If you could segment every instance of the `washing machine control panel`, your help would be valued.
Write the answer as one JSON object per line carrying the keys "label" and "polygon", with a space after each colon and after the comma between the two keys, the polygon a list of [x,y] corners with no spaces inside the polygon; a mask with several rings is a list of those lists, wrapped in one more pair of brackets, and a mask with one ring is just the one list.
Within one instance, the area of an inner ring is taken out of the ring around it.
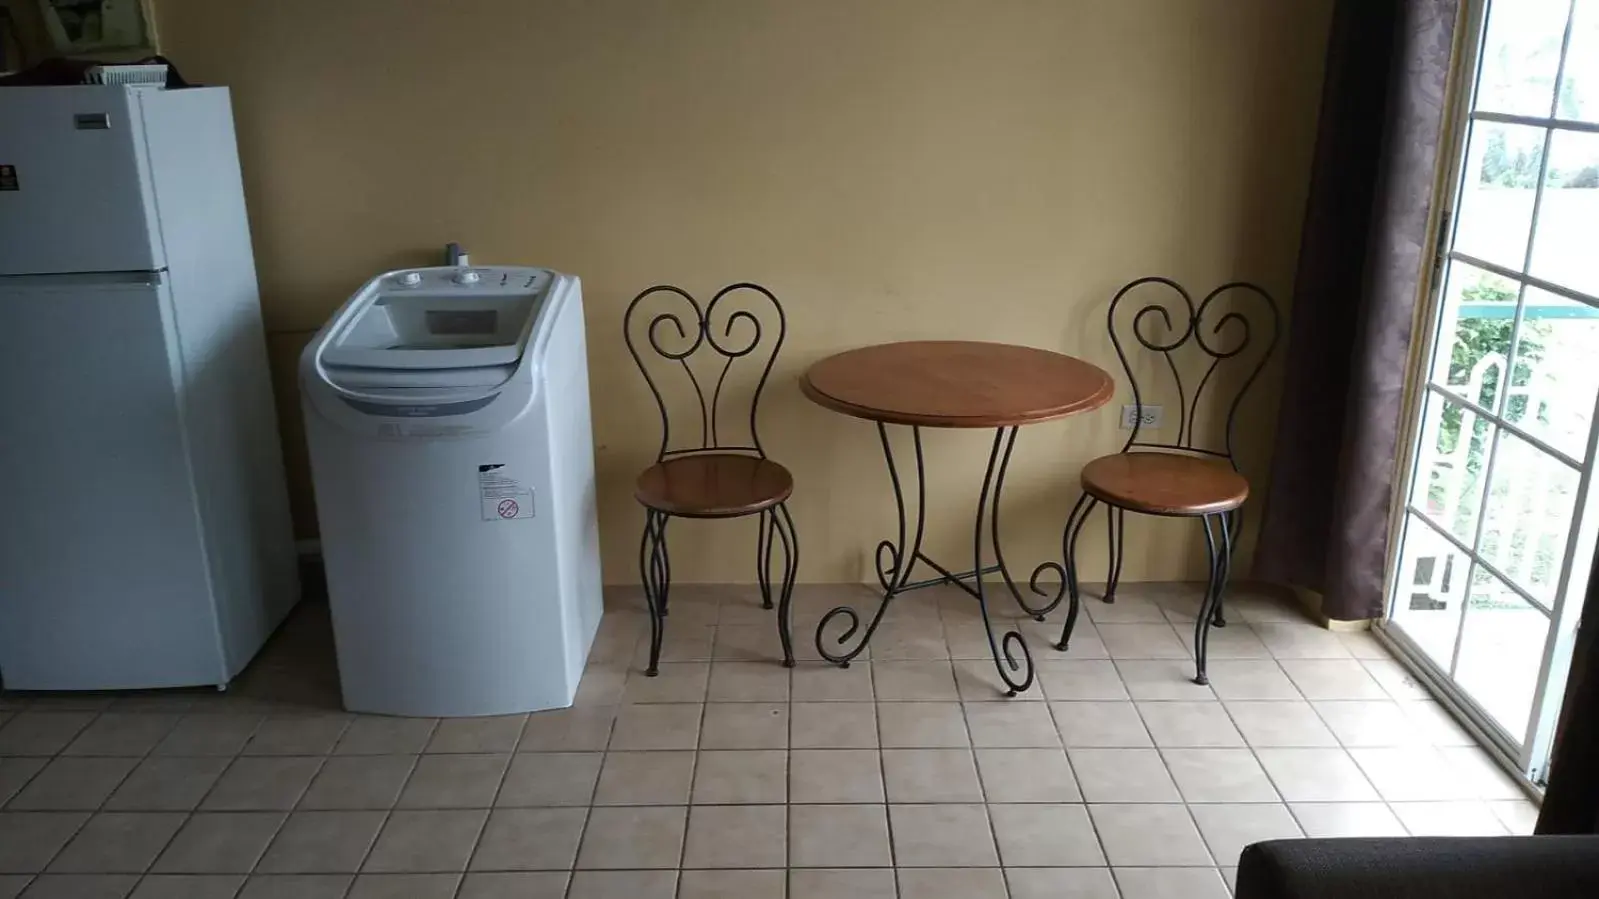
{"label": "washing machine control panel", "polygon": [[522,267],[494,266],[474,266],[470,267],[436,267],[404,270],[393,273],[385,279],[384,290],[407,293],[424,292],[430,295],[450,294],[459,295],[493,295],[542,293],[548,286],[552,277],[547,270]]}

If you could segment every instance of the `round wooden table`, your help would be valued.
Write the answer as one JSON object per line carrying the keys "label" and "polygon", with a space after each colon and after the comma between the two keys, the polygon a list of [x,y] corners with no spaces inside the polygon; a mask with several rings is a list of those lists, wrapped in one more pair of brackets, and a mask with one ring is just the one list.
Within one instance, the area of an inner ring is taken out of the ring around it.
{"label": "round wooden table", "polygon": [[[1028,581],[1032,592],[1049,596],[1039,585],[1040,574],[1051,573],[1061,578],[1057,593],[1041,608],[1028,607],[1008,569],[999,542],[1000,494],[1019,427],[1095,409],[1107,404],[1114,393],[1114,382],[1103,369],[1073,357],[1037,348],[972,341],[913,341],[870,346],[843,352],[815,363],[802,378],[801,387],[807,398],[833,411],[876,422],[899,514],[897,539],[880,541],[874,559],[884,598],[863,630],[858,612],[844,605],[825,614],[816,631],[816,648],[825,659],[844,667],[868,646],[890,602],[900,593],[941,583],[956,584],[977,600],[995,665],[1009,696],[1028,689],[1035,678],[1031,655],[1020,633],[1012,630],[995,639],[983,576],[999,572],[1016,603],[1039,620],[1067,594],[1065,567],[1051,560],[1037,566]],[[928,558],[921,549],[925,520],[925,482],[920,429],[925,428],[993,428],[995,433],[979,497],[974,529],[972,569],[957,572]],[[916,507],[914,524],[907,514],[905,494],[887,430],[889,424],[910,426],[914,445]],[[823,634],[840,616],[847,621],[829,648]],[[985,517],[993,549],[994,563],[983,564]],[[915,581],[911,576],[919,562],[938,575]],[[859,633],[859,642],[846,647]]]}

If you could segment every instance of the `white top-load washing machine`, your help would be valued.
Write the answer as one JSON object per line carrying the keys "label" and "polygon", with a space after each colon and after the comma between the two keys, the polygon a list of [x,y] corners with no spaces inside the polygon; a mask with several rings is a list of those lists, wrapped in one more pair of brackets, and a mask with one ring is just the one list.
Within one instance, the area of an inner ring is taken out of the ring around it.
{"label": "white top-load washing machine", "polygon": [[343,306],[306,349],[301,360],[302,395],[344,702],[353,711],[420,716],[496,715],[570,706],[602,613],[590,407],[580,283],[577,277],[524,267],[441,267],[395,271],[374,278]]}

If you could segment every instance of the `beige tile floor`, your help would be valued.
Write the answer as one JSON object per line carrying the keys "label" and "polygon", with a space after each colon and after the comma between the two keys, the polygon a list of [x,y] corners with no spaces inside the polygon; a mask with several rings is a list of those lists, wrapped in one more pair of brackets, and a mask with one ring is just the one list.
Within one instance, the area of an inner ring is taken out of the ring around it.
{"label": "beige tile floor", "polygon": [[417,897],[610,899],[817,899],[821,897],[1222,899],[1243,845],[1271,837],[1526,832],[1536,811],[1455,724],[1369,636],[1326,633],[1266,596],[1240,587],[1230,599],[1230,625],[1211,637],[1211,688],[1188,682],[1195,590],[1183,585],[1130,585],[1114,606],[1089,599],[1070,654],[1048,648],[1059,623],[1021,622],[1039,665],[1039,686],[1013,701],[1000,697],[973,603],[953,590],[926,590],[898,601],[867,655],[846,671],[818,663],[810,635],[826,607],[872,602],[862,587],[804,587],[795,600],[799,668],[782,669],[772,619],[747,587],[677,587],[660,677],[642,677],[648,629],[634,590],[616,592],[573,710],[489,719],[399,719],[341,713],[325,605],[304,604],[230,692],[195,691],[129,696],[0,695],[0,899]]}

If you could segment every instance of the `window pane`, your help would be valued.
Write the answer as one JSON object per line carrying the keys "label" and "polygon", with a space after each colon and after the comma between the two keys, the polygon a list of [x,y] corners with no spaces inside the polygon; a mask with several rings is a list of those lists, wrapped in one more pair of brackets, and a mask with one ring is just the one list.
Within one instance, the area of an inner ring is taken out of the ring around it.
{"label": "window pane", "polygon": [[1411,488],[1410,505],[1424,512],[1432,521],[1469,547],[1473,543],[1493,429],[1489,422],[1472,411],[1429,391],[1424,410],[1415,479]]}
{"label": "window pane", "polygon": [[1517,283],[1461,262],[1450,264],[1438,331],[1439,339],[1434,358],[1433,381],[1450,387],[1452,391],[1490,411],[1497,411],[1499,385],[1510,349],[1518,291]]}
{"label": "window pane", "polygon": [[1599,309],[1528,286],[1517,354],[1517,362],[1504,412],[1505,418],[1578,460],[1584,459],[1599,383]]}
{"label": "window pane", "polygon": [[1525,591],[1552,607],[1572,522],[1579,479],[1578,472],[1510,433],[1500,435],[1478,552]]}
{"label": "window pane", "polygon": [[1491,4],[1486,28],[1475,109],[1487,111],[1544,117],[1549,115],[1553,106],[1555,81],[1570,2],[1566,0],[1495,0]]}
{"label": "window pane", "polygon": [[1599,253],[1594,252],[1599,240],[1599,134],[1557,130],[1553,135],[1542,201],[1539,210],[1531,273],[1547,280],[1592,296],[1599,296]]}
{"label": "window pane", "polygon": [[1599,120],[1599,0],[1577,0],[1572,26],[1572,30],[1557,107],[1557,117],[1593,122]]}
{"label": "window pane", "polygon": [[1540,168],[1546,131],[1538,128],[1479,121],[1473,123],[1459,205],[1454,249],[1519,272],[1525,264],[1538,173]]}
{"label": "window pane", "polygon": [[1470,561],[1423,520],[1412,514],[1406,514],[1391,618],[1403,628],[1405,634],[1431,657],[1438,666],[1447,671],[1450,666],[1459,618],[1464,604]]}
{"label": "window pane", "polygon": [[1522,741],[1530,716],[1549,619],[1513,592],[1510,588],[1479,566],[1474,572],[1454,676],[1465,691],[1495,719],[1518,744]]}

